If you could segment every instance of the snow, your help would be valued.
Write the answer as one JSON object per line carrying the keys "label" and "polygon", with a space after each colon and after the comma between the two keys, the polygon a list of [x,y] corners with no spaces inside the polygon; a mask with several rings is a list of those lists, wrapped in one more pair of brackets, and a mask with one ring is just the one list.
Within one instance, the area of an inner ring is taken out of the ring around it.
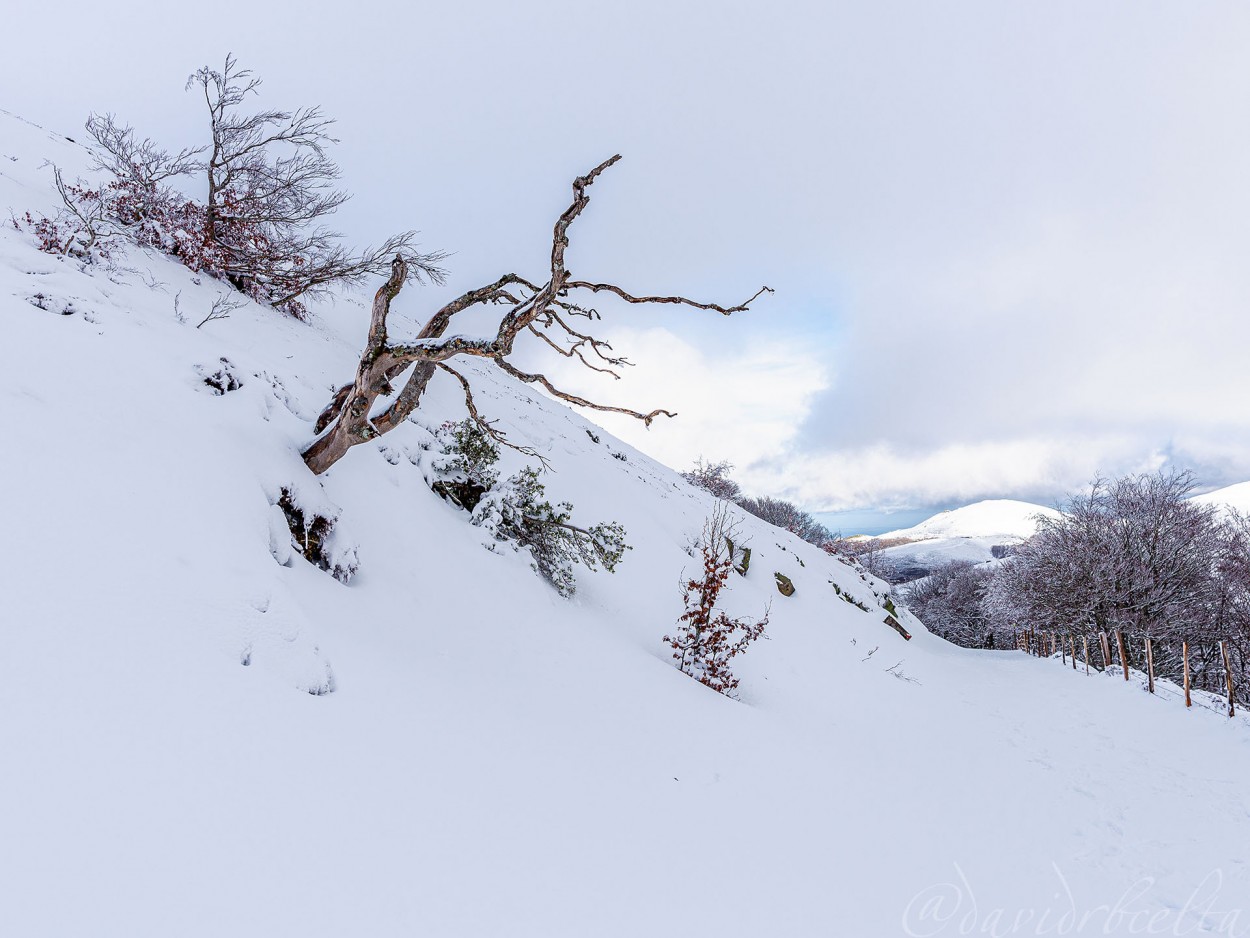
{"label": "snow", "polygon": [[1026,539],[1036,532],[1036,516],[1057,516],[1058,512],[1053,509],[1022,501],[1007,499],[992,499],[980,501],[957,509],[942,512],[913,527],[880,535],[881,539],[904,538],[919,540],[942,538],[1000,538],[1013,541]]}
{"label": "snow", "polygon": [[[727,612],[755,616],[771,603],[769,636],[736,661],[742,700],[723,699],[675,670],[660,639],[681,613],[679,577],[695,563],[685,550],[713,505],[705,494],[572,411],[476,361],[461,362],[482,411],[552,462],[547,495],[575,503],[575,519],[622,521],[632,547],[616,574],[578,572],[578,593],[568,602],[532,573],[523,555],[484,550],[484,533],[428,490],[417,464],[432,429],[465,413],[455,380],[436,380],[414,423],[355,451],[317,480],[298,457],[331,390],[352,376],[367,323],[367,297],[344,296],[303,325],[254,305],[195,329],[222,286],[151,254],[133,253],[112,270],[49,258],[7,223],[0,235],[0,408],[9,439],[0,476],[0,617],[5,675],[0,684],[0,907],[7,935],[693,936],[965,934],[961,922],[1006,935],[1013,916],[1041,915],[1088,914],[1086,934],[1143,934],[1135,912],[1193,931],[1195,890],[1207,890],[1210,927],[1248,903],[1250,723],[1145,694],[1134,684],[1014,653],[973,652],[945,644],[904,612],[910,643],[883,624],[884,586],[750,515],[740,519],[753,551],[749,576],[730,580]],[[52,209],[46,158],[79,169],[83,149],[33,125],[0,113],[0,207]],[[346,587],[293,554],[274,504],[285,485],[339,517],[340,549],[357,549],[361,571]],[[412,289],[396,300],[395,335],[422,320],[421,293]],[[243,387],[217,395],[202,380],[225,360]],[[794,580],[794,597],[776,594],[774,570]],[[836,597],[831,581],[870,607],[868,614]],[[1250,934],[1250,912],[1229,932]],[[523,459],[505,451],[505,475]]]}
{"label": "snow", "polygon": [[1194,496],[1192,500],[1201,504],[1210,505],[1242,512],[1250,512],[1250,481],[1227,486],[1202,495]]}
{"label": "snow", "polygon": [[996,499],[977,502],[961,508],[942,512],[913,527],[880,535],[881,540],[898,538],[913,541],[885,548],[882,553],[900,572],[913,579],[938,565],[955,561],[985,563],[993,561],[993,547],[1019,544],[1036,532],[1037,516],[1057,515],[1056,510],[1026,502],[1007,499]]}

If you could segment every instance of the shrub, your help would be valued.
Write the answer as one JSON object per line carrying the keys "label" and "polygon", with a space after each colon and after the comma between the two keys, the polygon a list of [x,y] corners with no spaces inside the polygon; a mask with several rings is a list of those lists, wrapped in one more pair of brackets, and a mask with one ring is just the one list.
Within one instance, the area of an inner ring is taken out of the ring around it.
{"label": "shrub", "polygon": [[[122,240],[174,256],[192,270],[222,279],[247,296],[301,318],[306,311],[302,300],[325,292],[333,284],[360,282],[369,275],[386,272],[396,254],[406,256],[408,274],[439,279],[441,254],[420,255],[411,251],[416,232],[399,233],[377,248],[354,254],[340,245],[340,236],[321,224],[350,197],[334,186],[341,172],[325,151],[335,141],[328,132],[333,123],[316,108],[243,114],[240,109],[261,83],[228,55],[222,72],[203,67],[188,78],[187,89],[198,88],[207,107],[212,146],[171,153],[108,115],[91,115],[85,127],[96,143],[94,170],[105,175],[101,185],[67,184],[54,166],[55,181],[62,205],[53,217],[23,216],[44,251],[91,260],[103,258]],[[172,179],[202,175],[208,194],[203,204],[186,198],[169,185]]]}
{"label": "shrub", "polygon": [[790,532],[818,547],[834,540],[834,535],[808,513],[789,502],[779,499],[764,496],[759,498],[743,497],[738,499],[737,504],[746,511],[765,521]]}
{"label": "shrub", "polygon": [[729,697],[735,697],[739,680],[732,672],[730,661],[763,635],[768,623],[768,609],[760,620],[731,618],[722,610],[715,609],[719,595],[726,583],[733,563],[727,540],[735,535],[734,525],[729,520],[726,504],[722,500],[704,524],[699,544],[703,568],[702,575],[688,579],[681,585],[685,610],[678,620],[679,626],[674,635],[665,635],[663,640],[671,649],[679,669],[712,689]]}
{"label": "shrub", "polygon": [[577,588],[572,567],[579,562],[593,571],[601,564],[609,572],[613,572],[627,549],[624,527],[614,522],[597,524],[585,529],[571,523],[573,505],[565,501],[553,506],[545,498],[545,487],[539,480],[539,470],[527,467],[512,476],[499,488],[490,492],[474,512],[473,523],[492,532],[498,541],[511,541],[531,551],[533,569],[554,586],[561,596],[572,596]]}
{"label": "shrub", "polygon": [[495,466],[499,458],[499,447],[476,421],[467,419],[457,423],[445,423],[436,435],[443,453],[432,462],[436,477],[432,487],[439,495],[472,513],[472,523],[489,531],[498,542],[508,542],[531,553],[533,569],[567,598],[577,591],[573,566],[580,563],[593,571],[600,565],[612,573],[629,548],[625,541],[625,530],[618,522],[602,523],[585,528],[572,524],[574,506],[567,501],[554,505],[546,499],[539,470],[527,466],[500,484]]}
{"label": "shrub", "polygon": [[433,467],[437,476],[431,485],[432,489],[443,498],[470,512],[474,511],[481,499],[498,482],[498,472],[494,467],[499,458],[499,448],[475,421],[468,419],[455,423],[446,421],[435,435],[443,455],[435,459]]}
{"label": "shrub", "polygon": [[733,501],[738,500],[742,494],[739,484],[730,478],[729,474],[733,469],[733,465],[725,460],[714,463],[706,462],[700,457],[693,468],[680,474],[689,483],[710,493],[717,498]]}

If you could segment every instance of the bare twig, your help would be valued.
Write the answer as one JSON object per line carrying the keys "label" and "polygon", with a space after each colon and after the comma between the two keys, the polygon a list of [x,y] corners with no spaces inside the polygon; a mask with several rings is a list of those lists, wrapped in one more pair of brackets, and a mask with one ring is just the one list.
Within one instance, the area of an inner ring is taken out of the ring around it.
{"label": "bare twig", "polygon": [[469,382],[465,377],[445,363],[439,362],[438,367],[453,376],[461,385],[464,392],[466,408],[475,424],[491,439],[501,445],[512,449],[524,455],[536,458],[540,461],[545,469],[549,469],[550,465],[545,457],[532,448],[518,445],[509,441],[504,433],[494,427],[493,422],[488,421],[481,416],[476,405]]}
{"label": "bare twig", "polygon": [[244,301],[221,294],[213,301],[212,306],[207,316],[197,324],[196,329],[200,328],[209,322],[227,319],[230,314],[246,305]]}

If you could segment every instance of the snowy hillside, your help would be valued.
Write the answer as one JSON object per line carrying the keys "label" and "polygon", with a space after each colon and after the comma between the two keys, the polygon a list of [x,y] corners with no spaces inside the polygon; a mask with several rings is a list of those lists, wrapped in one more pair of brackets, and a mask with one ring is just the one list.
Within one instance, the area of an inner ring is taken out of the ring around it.
{"label": "snowy hillside", "polygon": [[898,539],[912,542],[887,547],[881,552],[893,566],[900,580],[912,580],[923,576],[934,567],[953,561],[980,563],[991,561],[994,547],[1019,544],[1036,532],[1036,516],[1058,514],[1055,510],[1031,503],[1007,499],[983,500],[957,509],[942,512],[913,527],[880,535],[882,540]]}
{"label": "snowy hillside", "polygon": [[1225,508],[1230,508],[1239,512],[1250,512],[1250,482],[1243,482],[1221,488],[1202,495],[1194,496],[1193,501],[1204,504]]}
{"label": "snowy hillside", "polygon": [[[314,479],[298,456],[332,390],[353,375],[368,318],[362,296],[319,307],[307,326],[253,304],[196,329],[223,286],[155,255],[133,252],[109,270],[39,254],[30,235],[6,223],[0,236],[0,409],[9,440],[0,474],[0,621],[6,676],[0,684],[0,892],[5,933],[17,936],[876,936],[958,934],[961,920],[1088,913],[1088,933],[1133,934],[1134,912],[1192,928],[1194,891],[1206,889],[1209,925],[1246,904],[1250,723],[1145,694],[1133,685],[1014,653],[973,652],[943,643],[902,612],[911,642],[884,624],[884,585],[749,515],[740,519],[753,553],[747,577],[732,576],[725,605],[733,616],[771,610],[768,636],[738,660],[741,701],[721,697],[674,669],[662,639],[682,610],[678,579],[696,563],[686,550],[712,508],[711,498],[570,410],[489,369],[469,365],[479,406],[513,438],[549,459],[548,495],[575,504],[577,518],[622,522],[631,548],[616,574],[578,572],[578,593],[565,601],[513,551],[490,552],[487,535],[430,491],[419,468],[435,427],[465,415],[459,386],[437,379],[413,421]],[[48,158],[75,170],[86,160],[79,145],[0,113],[0,207],[51,210]],[[277,500],[285,486],[338,518],[338,549],[356,549],[361,571],[346,587],[294,553]],[[391,328],[415,330],[428,310],[418,289],[397,300]],[[795,595],[779,595],[773,573],[793,579]]]}
{"label": "snowy hillside", "polygon": [[942,512],[910,528],[894,531],[881,535],[882,539],[904,538],[914,540],[924,540],[942,538],[1001,538],[1009,540],[1024,540],[1036,532],[1036,515],[1058,515],[1055,510],[1031,503],[1008,499],[992,499],[978,502],[956,509]]}

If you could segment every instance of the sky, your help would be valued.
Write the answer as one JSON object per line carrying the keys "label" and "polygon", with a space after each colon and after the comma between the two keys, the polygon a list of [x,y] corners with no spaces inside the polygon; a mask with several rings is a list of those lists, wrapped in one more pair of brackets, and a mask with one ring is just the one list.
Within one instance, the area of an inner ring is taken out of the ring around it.
{"label": "sky", "polygon": [[73,137],[90,111],[109,111],[173,148],[204,140],[202,105],[182,89],[187,74],[232,52],[265,81],[257,104],[278,108],[318,103],[338,121],[336,155],[354,198],[335,221],[354,243],[377,242],[396,230],[419,228],[425,246],[451,251],[449,285],[402,295],[412,318],[507,271],[541,276],[572,178],[616,152],[625,157],[595,183],[567,255],[574,274],[640,291],[738,303],[766,283],[777,291],[730,318],[691,309],[600,306],[602,334],[637,365],[615,381],[527,347],[519,358],[570,390],[609,404],[678,411],[650,427],[602,414],[607,428],[677,469],[701,457],[730,460],[747,491],[788,498],[815,512],[922,512],[997,496],[1053,503],[1095,476],[1181,465],[1212,487],[1250,479],[1247,424],[1250,275],[1250,6],[1231,2],[966,2],[574,2],[417,4],[235,3],[180,7],[70,1],[8,10],[6,54],[0,60],[0,107]]}

